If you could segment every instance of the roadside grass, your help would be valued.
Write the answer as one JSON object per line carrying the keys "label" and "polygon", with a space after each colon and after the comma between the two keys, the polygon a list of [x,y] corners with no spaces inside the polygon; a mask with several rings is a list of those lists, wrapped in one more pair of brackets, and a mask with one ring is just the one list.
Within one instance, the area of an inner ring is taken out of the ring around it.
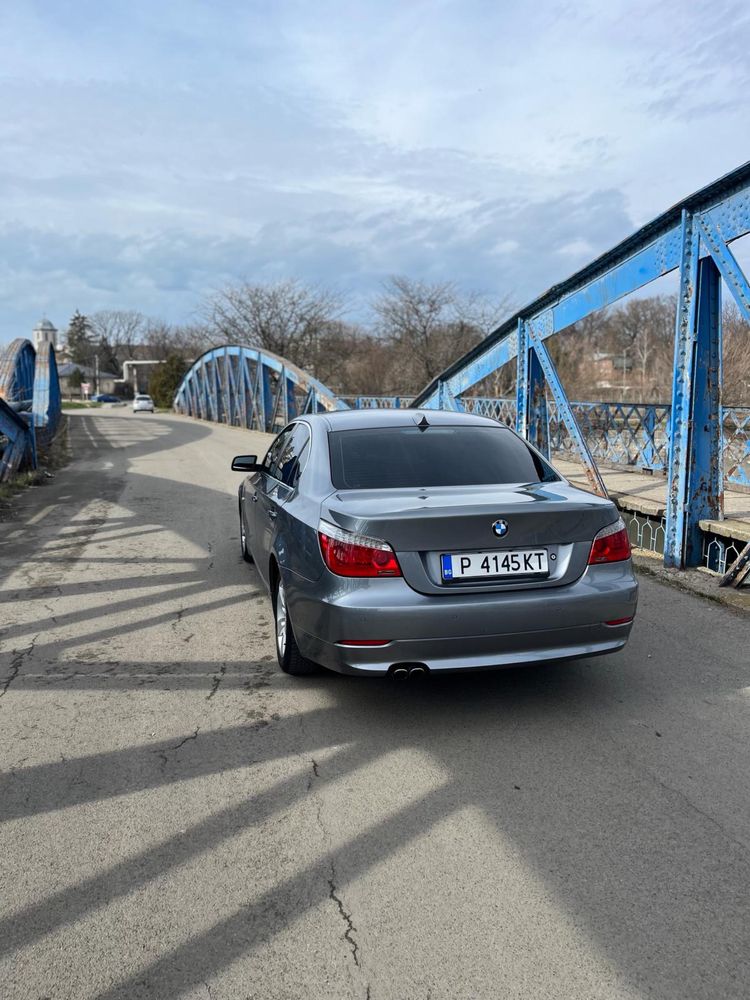
{"label": "roadside grass", "polygon": [[41,484],[46,478],[45,471],[38,469],[17,474],[8,481],[0,484],[0,508],[10,502],[16,494],[21,492],[31,486],[36,486]]}
{"label": "roadside grass", "polygon": [[63,410],[89,409],[90,408],[99,408],[103,405],[98,402],[70,400],[72,401],[63,401],[61,405]]}

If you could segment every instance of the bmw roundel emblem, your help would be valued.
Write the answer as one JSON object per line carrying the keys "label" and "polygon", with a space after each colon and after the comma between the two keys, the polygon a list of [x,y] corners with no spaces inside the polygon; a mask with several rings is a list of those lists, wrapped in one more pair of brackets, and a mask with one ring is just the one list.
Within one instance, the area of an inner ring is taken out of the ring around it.
{"label": "bmw roundel emblem", "polygon": [[492,529],[495,535],[499,537],[504,537],[507,533],[509,529],[508,523],[503,519],[499,519],[492,524]]}

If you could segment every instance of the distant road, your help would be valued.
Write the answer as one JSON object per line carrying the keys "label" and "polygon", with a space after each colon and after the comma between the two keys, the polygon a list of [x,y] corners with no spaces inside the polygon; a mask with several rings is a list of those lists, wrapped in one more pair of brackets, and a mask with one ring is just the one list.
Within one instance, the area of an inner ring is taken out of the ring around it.
{"label": "distant road", "polygon": [[15,519],[0,525],[0,991],[9,1000],[178,1000],[324,1000],[590,1000],[744,1000],[750,993],[750,618],[644,578],[638,620],[628,649],[613,657],[519,671],[432,679],[420,686],[324,674],[309,680],[287,678],[276,668],[269,603],[239,553],[235,475],[228,469],[232,454],[266,450],[268,436],[174,417],[104,409],[70,414],[75,461],[48,486],[22,494]]}

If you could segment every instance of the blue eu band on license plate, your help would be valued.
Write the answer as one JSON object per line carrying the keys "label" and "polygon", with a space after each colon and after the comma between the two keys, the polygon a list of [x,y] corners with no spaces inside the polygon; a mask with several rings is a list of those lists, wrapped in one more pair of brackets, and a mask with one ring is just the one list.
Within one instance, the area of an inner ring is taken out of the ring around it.
{"label": "blue eu band on license plate", "polygon": [[548,553],[546,549],[520,549],[516,550],[496,550],[488,552],[478,552],[446,554],[441,555],[441,572],[443,583],[461,579],[503,578],[517,576],[547,576],[549,572]]}

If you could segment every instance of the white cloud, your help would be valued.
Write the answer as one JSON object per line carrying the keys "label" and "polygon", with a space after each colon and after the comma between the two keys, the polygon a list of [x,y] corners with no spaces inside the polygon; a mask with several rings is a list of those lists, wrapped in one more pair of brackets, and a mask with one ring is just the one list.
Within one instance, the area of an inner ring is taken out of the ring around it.
{"label": "white cloud", "polygon": [[104,5],[83,0],[75,5],[17,3],[0,9],[0,183],[3,211],[0,239],[0,342],[30,328],[44,309],[62,325],[70,312],[122,305],[185,319],[202,293],[232,276],[295,276],[347,288],[357,310],[383,275],[396,271],[455,280],[523,302],[687,193],[737,165],[744,157],[744,103],[733,95],[746,93],[748,24],[743,6],[625,3],[599,4],[444,2],[345,4],[339,2],[263,4],[183,2],[176,8],[137,1]]}

